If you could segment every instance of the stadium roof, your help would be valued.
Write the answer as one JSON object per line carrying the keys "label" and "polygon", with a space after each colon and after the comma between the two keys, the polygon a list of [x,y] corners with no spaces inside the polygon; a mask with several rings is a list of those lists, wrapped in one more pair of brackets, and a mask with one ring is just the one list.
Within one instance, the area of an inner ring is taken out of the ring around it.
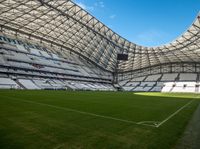
{"label": "stadium roof", "polygon": [[129,71],[147,68],[153,66],[176,62],[179,63],[185,62],[196,63],[200,63],[200,13],[196,19],[186,32],[180,36],[180,37],[168,44],[157,47],[146,47],[138,45],[128,41],[113,31],[87,12],[70,0],[0,0],[0,22],[1,32],[7,35],[15,36],[17,38],[24,39],[55,47],[58,50],[63,52],[67,49],[76,53],[90,61],[110,71],[115,71],[117,62],[116,57],[118,53],[128,53],[129,57],[128,61],[124,62],[120,62],[119,67],[121,71]]}

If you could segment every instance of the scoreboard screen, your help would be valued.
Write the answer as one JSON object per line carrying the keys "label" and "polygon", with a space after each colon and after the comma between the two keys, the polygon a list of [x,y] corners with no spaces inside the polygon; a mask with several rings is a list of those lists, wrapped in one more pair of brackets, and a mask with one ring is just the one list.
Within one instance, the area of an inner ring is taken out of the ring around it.
{"label": "scoreboard screen", "polygon": [[128,60],[128,54],[117,54],[117,60],[123,60],[124,61]]}

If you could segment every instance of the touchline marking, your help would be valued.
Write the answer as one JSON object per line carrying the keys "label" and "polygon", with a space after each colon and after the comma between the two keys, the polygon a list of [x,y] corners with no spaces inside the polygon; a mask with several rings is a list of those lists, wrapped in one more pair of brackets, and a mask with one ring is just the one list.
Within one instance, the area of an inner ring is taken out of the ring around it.
{"label": "touchline marking", "polygon": [[187,103],[176,111],[169,116],[161,122],[160,123],[156,125],[156,127],[160,127],[162,125],[170,119],[177,114],[186,107],[194,101],[194,99],[192,100],[191,101]]}
{"label": "touchline marking", "polygon": [[[3,96],[4,97],[15,100],[24,102],[29,103],[36,104],[44,106],[46,106],[57,109],[62,110],[73,112],[79,113],[81,114],[88,115],[96,117],[104,118],[105,119],[109,119],[122,122],[138,125],[140,125],[152,127],[158,128],[178,113],[194,101],[194,99],[187,103],[172,114],[165,119],[159,123],[155,121],[142,121],[138,122],[122,119],[109,116],[106,116],[92,113],[88,112],[81,111],[74,109],[63,107],[56,106],[43,103],[30,101],[11,97]],[[149,122],[155,122],[152,124],[146,124]]]}
{"label": "touchline marking", "polygon": [[117,118],[114,117],[101,115],[88,112],[81,111],[69,108],[67,108],[56,106],[43,103],[30,101],[26,100],[19,99],[11,97],[4,96],[4,97],[15,100],[24,102],[29,103],[35,104],[39,105],[46,106],[57,109],[62,110],[73,112],[79,113],[81,114],[88,115],[96,117],[104,118],[105,119],[109,119],[113,120],[127,123],[131,124],[140,125],[152,127],[153,127],[157,128],[156,127],[155,125],[147,124],[141,124],[143,123],[128,120]]}

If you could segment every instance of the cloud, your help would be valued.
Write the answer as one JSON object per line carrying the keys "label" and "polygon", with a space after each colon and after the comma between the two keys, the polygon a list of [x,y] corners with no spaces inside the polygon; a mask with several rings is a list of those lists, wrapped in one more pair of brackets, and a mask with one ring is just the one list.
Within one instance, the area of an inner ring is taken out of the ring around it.
{"label": "cloud", "polygon": [[148,30],[144,32],[140,33],[137,35],[136,36],[134,40],[131,40],[135,43],[137,43],[141,45],[152,46],[156,45],[160,45],[160,41],[164,40],[165,39],[169,36],[167,33],[159,30],[151,29],[153,30]]}
{"label": "cloud", "polygon": [[94,3],[94,6],[104,8],[105,6],[105,5],[103,1],[98,1]]}
{"label": "cloud", "polygon": [[112,15],[110,15],[109,18],[112,19],[116,18],[116,15],[114,14]]}
{"label": "cloud", "polygon": [[76,2],[76,4],[85,10],[89,11],[93,11],[94,9],[94,7],[93,6],[89,6],[81,2]]}
{"label": "cloud", "polygon": [[113,28],[113,25],[109,24],[106,26],[109,28]]}
{"label": "cloud", "polygon": [[104,8],[105,6],[103,1],[100,1],[99,3],[100,7]]}
{"label": "cloud", "polygon": [[99,0],[98,0],[94,3],[90,5],[85,4],[84,0],[73,0],[73,2],[77,4],[79,6],[85,10],[90,11],[92,11],[98,8],[102,8],[101,9],[105,7],[105,5],[103,1]]}

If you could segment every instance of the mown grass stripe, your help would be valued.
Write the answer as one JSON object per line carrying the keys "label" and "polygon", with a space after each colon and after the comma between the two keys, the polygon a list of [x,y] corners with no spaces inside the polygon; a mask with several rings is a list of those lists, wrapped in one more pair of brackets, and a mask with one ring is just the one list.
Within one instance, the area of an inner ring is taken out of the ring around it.
{"label": "mown grass stripe", "polygon": [[156,127],[155,125],[147,124],[141,124],[143,123],[128,120],[117,118],[109,116],[101,115],[93,113],[82,111],[70,108],[62,107],[57,106],[44,103],[36,102],[25,100],[20,99],[16,98],[3,96],[4,97],[15,100],[20,101],[27,103],[35,104],[43,106],[47,106],[53,108],[66,111],[75,112],[77,113],[91,116],[98,117],[102,118],[107,119],[118,121],[131,124],[140,125],[152,127]]}

